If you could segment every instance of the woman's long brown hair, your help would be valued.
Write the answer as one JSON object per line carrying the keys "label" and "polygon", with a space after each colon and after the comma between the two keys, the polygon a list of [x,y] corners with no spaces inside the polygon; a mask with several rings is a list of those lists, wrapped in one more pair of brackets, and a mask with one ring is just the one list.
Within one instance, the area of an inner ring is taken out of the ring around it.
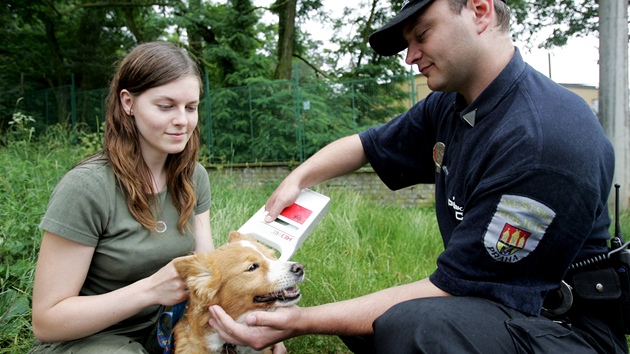
{"label": "woman's long brown hair", "polygon": [[[139,141],[139,134],[132,115],[127,115],[121,104],[119,97],[121,90],[126,89],[133,95],[138,95],[151,88],[166,84],[186,76],[193,76],[198,79],[202,88],[199,69],[194,61],[183,50],[168,42],[151,42],[138,45],[121,61],[110,85],[107,101],[107,112],[104,137],[104,153],[126,198],[128,209],[138,222],[151,231],[158,225],[153,211],[156,201],[155,196],[147,191],[153,191],[153,177],[143,158]],[[177,226],[180,233],[184,233],[184,227],[191,227],[189,221],[196,204],[196,197],[194,189],[193,175],[199,153],[200,135],[198,125],[181,153],[169,155],[166,160],[167,188],[175,206],[180,214]]]}

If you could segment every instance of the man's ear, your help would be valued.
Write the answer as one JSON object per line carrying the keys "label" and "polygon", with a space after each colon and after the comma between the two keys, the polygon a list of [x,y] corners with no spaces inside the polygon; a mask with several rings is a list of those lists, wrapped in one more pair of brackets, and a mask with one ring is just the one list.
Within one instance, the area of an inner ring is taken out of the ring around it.
{"label": "man's ear", "polygon": [[125,89],[124,89],[120,91],[119,95],[119,99],[122,107],[126,114],[131,116],[132,115],[133,101],[133,97],[129,91]]}
{"label": "man's ear", "polygon": [[475,16],[475,20],[477,27],[477,33],[482,33],[486,31],[492,24],[495,13],[494,5],[493,0],[469,0],[468,5],[474,12]]}

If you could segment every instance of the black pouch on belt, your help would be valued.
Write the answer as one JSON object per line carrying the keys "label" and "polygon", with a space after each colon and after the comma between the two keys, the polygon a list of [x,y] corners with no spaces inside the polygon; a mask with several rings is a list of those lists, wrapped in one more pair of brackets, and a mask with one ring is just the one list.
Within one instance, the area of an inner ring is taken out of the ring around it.
{"label": "black pouch on belt", "polygon": [[575,273],[572,278],[572,283],[575,297],[580,299],[590,301],[604,301],[617,300],[621,297],[622,293],[619,277],[614,269],[610,267],[600,269],[587,271],[583,271]]}
{"label": "black pouch on belt", "polygon": [[607,322],[616,326],[622,326],[625,333],[630,335],[630,315],[629,308],[626,301],[628,297],[628,283],[627,272],[624,271],[620,272],[615,266],[610,266],[592,270],[580,270],[571,275],[570,282],[574,299],[573,310],[583,313],[589,314],[608,319]]}

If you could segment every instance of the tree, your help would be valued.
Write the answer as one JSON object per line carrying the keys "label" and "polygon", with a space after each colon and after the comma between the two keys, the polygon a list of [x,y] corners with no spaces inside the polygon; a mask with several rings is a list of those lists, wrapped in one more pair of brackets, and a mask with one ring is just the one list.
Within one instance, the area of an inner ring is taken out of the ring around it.
{"label": "tree", "polygon": [[0,14],[2,22],[6,24],[6,31],[2,33],[4,41],[0,71],[2,73],[0,87],[18,95],[2,95],[0,106],[12,108],[3,110],[0,114],[0,123],[6,122],[13,112],[15,100],[26,92],[70,84],[74,80],[77,87],[83,90],[103,87],[107,85],[115,52],[123,45],[130,42],[130,37],[120,29],[123,25],[118,18],[110,16],[103,8],[86,8],[84,2],[76,2],[72,4],[57,0],[42,2],[35,2],[20,0],[10,0]]}
{"label": "tree", "polygon": [[628,144],[630,133],[630,119],[628,115],[628,18],[628,1],[610,0],[603,1],[589,0],[574,1],[570,0],[516,0],[510,3],[516,22],[520,29],[516,34],[522,36],[528,36],[545,28],[552,28],[551,35],[538,46],[547,48],[565,45],[569,37],[593,34],[600,36],[600,69],[600,79],[599,118],[615,148],[616,162],[614,183],[620,184],[620,209],[627,210],[630,206],[630,153]]}
{"label": "tree", "polygon": [[529,38],[538,33],[551,30],[550,35],[542,42],[537,45],[542,48],[549,48],[566,45],[569,38],[584,36],[598,32],[598,5],[596,0],[508,0],[513,17],[513,32],[515,38]]}
{"label": "tree", "polygon": [[277,63],[273,78],[277,80],[287,80],[291,79],[293,58],[297,57],[309,65],[312,66],[304,56],[305,48],[299,44],[298,39],[308,41],[308,36],[303,32],[299,30],[298,22],[311,17],[314,12],[316,16],[326,17],[319,11],[322,7],[321,0],[301,0],[298,4],[298,0],[276,0],[269,10],[278,17]]}
{"label": "tree", "polygon": [[277,0],[273,8],[278,15],[278,63],[274,75],[274,79],[280,80],[281,79],[287,80],[291,78],[292,62],[295,37],[295,21],[297,4],[297,0]]}

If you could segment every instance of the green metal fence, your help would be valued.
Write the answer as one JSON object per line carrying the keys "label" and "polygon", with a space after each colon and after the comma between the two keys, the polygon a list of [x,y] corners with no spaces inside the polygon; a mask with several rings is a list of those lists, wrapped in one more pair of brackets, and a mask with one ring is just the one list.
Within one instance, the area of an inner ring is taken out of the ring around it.
{"label": "green metal fence", "polygon": [[[412,103],[417,101],[413,74],[408,75],[341,82],[320,82],[301,85],[297,78],[291,81],[273,81],[233,88],[217,89],[205,88],[200,107],[200,124],[204,156],[212,163],[227,163],[303,161],[319,149],[334,140],[386,121],[409,108]],[[18,109],[36,119],[36,130],[40,132],[52,125],[60,123],[68,124],[74,129],[96,131],[104,121],[106,89],[75,92],[72,85],[25,94]]]}

